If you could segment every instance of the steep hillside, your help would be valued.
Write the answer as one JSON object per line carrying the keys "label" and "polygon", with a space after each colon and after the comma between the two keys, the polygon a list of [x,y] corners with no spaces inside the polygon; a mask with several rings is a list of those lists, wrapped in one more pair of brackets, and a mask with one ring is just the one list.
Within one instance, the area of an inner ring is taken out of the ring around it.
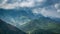
{"label": "steep hillside", "polygon": [[11,25],[6,23],[0,19],[0,34],[26,34],[26,33],[15,27]]}
{"label": "steep hillside", "polygon": [[26,24],[25,25],[25,26],[21,28],[22,30],[28,33],[36,33],[34,34],[40,33],[38,32],[45,34],[43,33],[50,34],[48,33],[54,34],[52,33],[59,34],[60,34],[60,21],[58,24],[57,21],[51,19],[47,17],[41,17],[38,19],[33,20]]}

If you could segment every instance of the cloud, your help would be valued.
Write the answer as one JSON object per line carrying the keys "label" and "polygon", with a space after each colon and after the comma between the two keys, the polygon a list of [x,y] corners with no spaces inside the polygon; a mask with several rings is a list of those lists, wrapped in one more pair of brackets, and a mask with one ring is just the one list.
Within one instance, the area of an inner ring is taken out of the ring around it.
{"label": "cloud", "polygon": [[11,9],[15,8],[16,5],[15,4],[11,5],[13,4],[3,4],[5,5],[0,5],[0,8],[7,9]]}
{"label": "cloud", "polygon": [[[16,1],[16,2],[13,1],[15,3],[7,3],[8,0],[3,1],[0,5],[0,8],[7,9],[13,9],[17,7],[31,7],[35,4],[34,3],[33,1],[25,2],[20,2],[20,3]],[[12,0],[11,0],[11,1],[12,1]]]}
{"label": "cloud", "polygon": [[46,17],[53,17],[60,18],[60,14],[57,12],[56,8],[53,7],[55,6],[51,6],[42,8],[34,9],[33,8],[32,12],[38,15],[39,14],[41,14]]}
{"label": "cloud", "polygon": [[[9,1],[7,0],[6,0],[2,1],[2,3],[0,4],[0,8],[7,9],[13,9],[19,7],[17,8],[22,7],[26,7],[30,8],[37,7],[37,4],[39,6],[45,6],[41,8],[41,7],[36,8],[32,9],[32,12],[36,14],[44,14],[42,15],[46,16],[59,17],[60,17],[59,12],[60,14],[60,3],[56,0],[57,1],[51,0],[52,1],[48,0],[22,0],[24,1],[20,0],[10,0],[12,1],[9,0],[11,2],[7,3]],[[48,7],[47,5],[48,3]],[[45,4],[45,2],[46,2],[46,3]],[[51,5],[51,3],[52,3],[52,4]],[[42,5],[42,4],[43,4],[44,5]],[[54,13],[54,14],[53,15],[53,13]]]}
{"label": "cloud", "polygon": [[55,1],[53,0],[49,1],[51,0],[46,1],[46,2],[43,6],[42,4],[43,7],[41,9],[41,7],[33,9],[32,11],[33,13],[39,15],[37,14],[41,14],[46,17],[53,17],[60,18],[60,2],[56,0]]}
{"label": "cloud", "polygon": [[0,4],[4,4],[9,0],[0,0]]}
{"label": "cloud", "polygon": [[32,13],[39,14],[40,14],[42,8],[35,8],[37,9],[33,9],[32,12]]}
{"label": "cloud", "polygon": [[60,12],[60,3],[56,3],[55,6],[55,7],[57,10],[57,12]]}
{"label": "cloud", "polygon": [[57,12],[60,13],[60,9],[58,9]]}
{"label": "cloud", "polygon": [[31,2],[22,2],[18,5],[21,7],[33,7],[34,5],[34,1],[29,1]]}
{"label": "cloud", "polygon": [[0,8],[9,9],[13,9],[17,7],[36,7],[34,6],[39,5],[45,2],[44,0],[24,0],[26,1],[22,0],[24,1],[20,0],[6,0],[2,1],[2,3],[0,4]]}

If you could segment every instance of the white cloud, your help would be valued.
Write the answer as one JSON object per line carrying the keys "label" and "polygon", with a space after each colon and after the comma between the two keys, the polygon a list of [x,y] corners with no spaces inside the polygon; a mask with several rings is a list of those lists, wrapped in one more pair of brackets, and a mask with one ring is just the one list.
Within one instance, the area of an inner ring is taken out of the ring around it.
{"label": "white cloud", "polygon": [[21,7],[33,7],[34,5],[34,1],[30,1],[28,2],[22,2],[18,5]]}
{"label": "white cloud", "polygon": [[18,3],[20,2],[15,2],[11,4],[5,3],[8,1],[4,1],[1,5],[0,3],[0,8],[9,9],[13,9],[17,7],[33,7],[34,5],[34,1],[24,2]]}
{"label": "white cloud", "polygon": [[60,9],[56,11],[58,12],[59,13],[60,13]]}
{"label": "white cloud", "polygon": [[38,14],[36,15],[41,14],[46,17],[55,17],[60,18],[60,17],[59,13],[55,10],[52,10],[55,8],[50,9],[43,8],[37,9],[32,10],[32,12]]}
{"label": "white cloud", "polygon": [[56,3],[55,6],[56,9],[59,9],[60,7],[60,3]]}
{"label": "white cloud", "polygon": [[25,0],[21,1],[23,0],[10,0],[14,3],[8,3],[7,4],[8,0],[4,0],[0,5],[0,8],[9,9],[13,9],[17,7],[35,7],[37,5],[36,2],[39,4],[41,4],[41,3],[45,1],[43,0],[29,0],[23,1]]}
{"label": "white cloud", "polygon": [[33,9],[32,12],[38,15],[39,14],[41,14],[46,17],[48,14],[46,9],[44,8],[39,8],[37,9]]}
{"label": "white cloud", "polygon": [[1,0],[1,4],[5,4],[8,0]]}
{"label": "white cloud", "polygon": [[37,9],[33,9],[32,12],[36,14],[39,14],[40,13],[42,8],[35,8]]}
{"label": "white cloud", "polygon": [[56,3],[55,6],[55,7],[57,10],[57,12],[60,12],[60,3]]}
{"label": "white cloud", "polygon": [[35,0],[36,2],[41,3],[46,2],[46,0]]}
{"label": "white cloud", "polygon": [[7,9],[11,9],[15,8],[15,5],[9,4],[4,4],[6,5],[1,5],[0,8]]}

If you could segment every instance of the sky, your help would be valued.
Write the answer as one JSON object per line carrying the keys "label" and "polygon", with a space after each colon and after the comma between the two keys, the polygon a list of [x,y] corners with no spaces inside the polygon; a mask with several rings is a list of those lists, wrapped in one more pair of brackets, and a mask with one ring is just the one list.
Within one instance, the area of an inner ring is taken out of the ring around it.
{"label": "sky", "polygon": [[[33,13],[45,15],[43,16],[47,17],[48,16],[60,18],[60,0],[0,0],[0,8],[7,9],[8,10],[9,9],[13,9],[17,8],[18,9],[20,7],[25,8],[23,7],[33,8],[32,11]],[[35,10],[36,10],[36,11],[35,12]]]}

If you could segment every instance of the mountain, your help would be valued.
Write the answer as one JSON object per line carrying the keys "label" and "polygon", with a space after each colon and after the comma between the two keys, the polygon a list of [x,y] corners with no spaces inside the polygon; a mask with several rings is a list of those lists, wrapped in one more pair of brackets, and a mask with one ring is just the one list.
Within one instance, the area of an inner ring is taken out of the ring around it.
{"label": "mountain", "polygon": [[[36,33],[36,34],[42,34],[43,33],[43,34],[46,33],[46,34],[49,34],[50,33],[50,34],[60,34],[60,22],[59,22],[54,19],[53,18],[51,19],[50,17],[45,17],[43,15],[40,14],[36,15],[32,13],[32,11],[31,11],[32,9],[28,9],[28,8],[25,9],[25,8],[21,8],[21,9],[4,10],[4,9],[0,9],[0,12],[1,14],[0,15],[2,19],[6,20],[6,22],[8,22],[8,19],[10,21],[11,20],[12,22],[9,22],[10,23],[15,25],[15,23],[17,28],[19,28],[21,30],[29,34],[35,34]],[[13,18],[13,20],[10,19]],[[14,19],[16,22],[14,22]],[[20,24],[23,24],[23,25],[20,25]],[[24,24],[23,22],[25,22]],[[2,17],[2,16],[4,16]],[[10,18],[10,17],[12,17]],[[31,20],[29,21],[29,20]],[[22,21],[22,22],[21,21]],[[21,23],[20,23],[21,22]],[[7,27],[6,27],[7,28]],[[19,31],[18,32],[19,32]],[[39,33],[40,32],[40,33]]]}
{"label": "mountain", "polygon": [[34,16],[30,9],[20,8],[22,9],[10,9],[8,10],[4,9],[0,9],[0,13],[2,13],[0,15],[9,15],[13,17],[19,16],[17,17],[22,16],[26,16],[32,18]]}
{"label": "mountain", "polygon": [[0,34],[26,34],[26,33],[17,28],[16,27],[9,24],[8,24],[0,19]]}
{"label": "mountain", "polygon": [[30,34],[57,34],[59,33],[50,32],[52,31],[48,30],[47,30],[40,29],[36,30]]}
{"label": "mountain", "polygon": [[37,14],[32,13],[32,8],[25,8],[13,9],[7,9],[9,10],[5,9],[1,9],[0,7],[0,16],[2,16],[2,14],[5,18],[5,15],[8,15],[14,18],[17,17],[25,16],[31,19],[35,19],[41,17],[39,16],[43,16],[41,14],[35,15]]}
{"label": "mountain", "polygon": [[24,25],[26,26],[20,28],[22,29],[22,30],[28,33],[32,33],[31,34],[35,33],[36,34],[40,32],[42,34],[42,33],[45,34],[46,33],[47,34],[51,33],[49,34],[54,34],[52,33],[56,34],[60,34],[60,23],[56,23],[58,22],[47,17],[40,17],[40,18],[32,20],[28,23]]}
{"label": "mountain", "polygon": [[5,22],[18,27],[19,26],[29,22],[30,21],[38,18],[42,16],[43,15],[38,14],[40,15],[37,15],[33,14],[31,10],[33,9],[27,8],[21,8],[19,9],[7,9],[9,10],[5,9],[0,9],[0,18],[5,21]]}
{"label": "mountain", "polygon": [[54,18],[54,17],[50,19],[54,20],[58,22],[60,22],[60,18]]}

